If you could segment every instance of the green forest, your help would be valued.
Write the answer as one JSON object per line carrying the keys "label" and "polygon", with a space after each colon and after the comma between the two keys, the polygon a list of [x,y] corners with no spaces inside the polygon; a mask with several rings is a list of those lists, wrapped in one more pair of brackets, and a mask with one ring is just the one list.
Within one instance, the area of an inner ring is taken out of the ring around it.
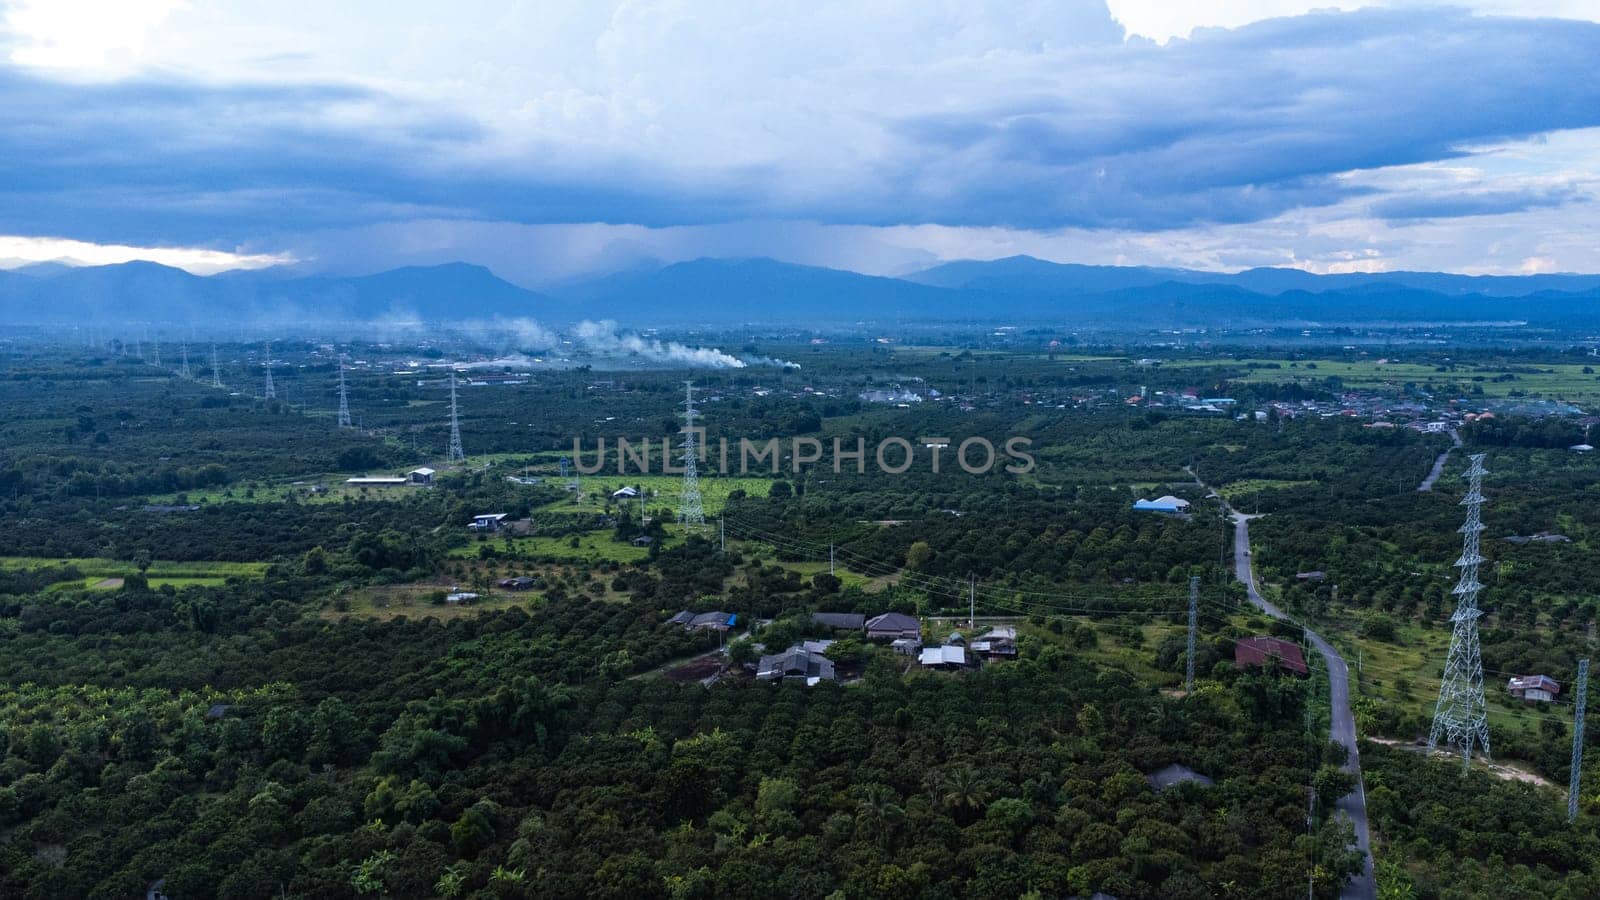
{"label": "green forest", "polygon": [[[449,383],[411,372],[401,351],[365,345],[347,383],[357,427],[336,426],[338,364],[322,343],[275,343],[277,399],[261,398],[259,347],[222,343],[222,388],[120,352],[20,345],[0,349],[0,895],[19,898],[224,897],[1118,897],[1335,897],[1368,866],[1339,802],[1364,795],[1380,897],[1600,897],[1600,730],[1591,714],[1575,823],[1566,818],[1577,662],[1597,655],[1600,456],[1568,450],[1587,434],[1576,418],[1480,412],[1470,388],[1449,402],[1444,375],[1573,362],[1485,351],[1430,380],[1379,381],[1354,358],[1341,370],[1229,351],[1150,361],[1105,348],[1068,355],[977,346],[895,347],[770,342],[748,349],[802,366],[685,371],[549,369],[460,391],[464,462],[446,460]],[[708,438],[985,438],[1030,437],[1038,466],[1023,473],[781,467],[735,480],[705,473],[706,525],[680,523],[677,479],[561,473],[575,443],[674,435],[685,379],[693,379]],[[1467,453],[1487,454],[1481,642],[1494,760],[1469,766],[1424,747],[1450,635]],[[859,625],[839,629],[812,614],[909,615],[923,647],[964,647],[962,665],[929,665]],[[1330,673],[1303,630],[1323,634],[1348,663],[1360,758],[1330,738]],[[813,684],[763,681],[763,660],[812,641],[831,676]],[[1249,551],[1262,594],[1289,617],[1271,620],[1236,579],[1233,510],[1252,514]],[[1281,663],[1237,665],[1238,641],[1273,636],[1305,651],[1306,678]],[[1548,705],[1511,698],[1508,677],[1544,673],[1568,689]],[[1399,411],[1429,405],[1459,436],[1404,427]],[[432,467],[432,485],[360,486],[349,478],[399,475]],[[1136,511],[1133,502],[1168,495],[1188,502],[1180,514]],[[718,628],[685,627],[679,614],[725,613]],[[500,532],[467,528],[484,514],[505,514]],[[1195,652],[1186,643],[1191,582],[1195,585]],[[917,402],[880,403],[872,391],[913,392]],[[1417,489],[1448,450],[1437,484]]]}

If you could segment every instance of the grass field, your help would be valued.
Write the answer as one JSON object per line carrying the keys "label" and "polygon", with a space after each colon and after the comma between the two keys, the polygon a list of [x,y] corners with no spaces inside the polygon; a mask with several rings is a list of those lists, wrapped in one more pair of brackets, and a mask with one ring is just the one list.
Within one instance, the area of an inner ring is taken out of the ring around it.
{"label": "grass field", "polygon": [[[605,561],[626,563],[639,561],[648,557],[648,548],[615,541],[610,529],[577,535],[577,547],[572,546],[573,536],[541,536],[515,537],[511,539],[515,553],[542,559],[566,562],[594,563]],[[476,559],[481,545],[486,544],[502,555],[505,551],[505,539],[497,537],[482,543],[473,540],[467,546],[450,549],[448,556],[458,559]],[[665,546],[670,546],[679,539],[669,533]]]}
{"label": "grass field", "polygon": [[[1600,375],[1583,372],[1583,364],[1541,364],[1527,368],[1534,371],[1513,371],[1507,367],[1464,365],[1443,371],[1431,364],[1366,360],[1290,360],[1261,358],[1238,360],[1192,359],[1163,361],[1163,368],[1227,368],[1241,371],[1230,380],[1245,383],[1317,383],[1333,376],[1341,379],[1346,387],[1371,389],[1396,386],[1410,382],[1424,387],[1430,382],[1438,385],[1455,384],[1481,386],[1486,398],[1506,398],[1513,393],[1546,399],[1563,399],[1571,401],[1600,399]],[[1511,380],[1495,381],[1497,377],[1509,376]]]}
{"label": "grass field", "polygon": [[[582,498],[575,501],[573,497],[566,497],[544,507],[547,511],[566,512],[600,512],[604,510],[611,494],[626,485],[644,489],[645,493],[644,505],[648,510],[665,506],[676,509],[680,498],[682,481],[681,476],[631,474],[627,476],[613,475],[580,476]],[[703,477],[700,482],[704,510],[707,517],[720,514],[730,492],[741,489],[751,496],[766,497],[773,482],[765,477]],[[622,501],[613,501],[611,506],[615,507]],[[637,504],[638,500],[629,500],[629,504]]]}
{"label": "grass field", "polygon": [[[35,557],[0,557],[0,570],[18,570],[70,566],[82,572],[84,577],[49,585],[49,591],[92,590],[113,590],[121,587],[123,578],[138,572],[135,562],[95,558],[73,558],[55,559]],[[153,561],[145,574],[151,588],[169,585],[179,589],[194,586],[219,586],[225,584],[229,577],[258,578],[265,574],[268,563]]]}
{"label": "grass field", "polygon": [[[405,499],[418,489],[406,486],[390,487],[353,487],[344,483],[352,474],[327,474],[298,478],[292,483],[241,482],[222,487],[152,496],[147,499],[150,504],[187,504],[207,505],[233,502],[250,503],[265,503],[282,502],[291,498],[304,503],[337,503],[347,500],[377,501]],[[324,493],[312,493],[314,484],[326,488]]]}

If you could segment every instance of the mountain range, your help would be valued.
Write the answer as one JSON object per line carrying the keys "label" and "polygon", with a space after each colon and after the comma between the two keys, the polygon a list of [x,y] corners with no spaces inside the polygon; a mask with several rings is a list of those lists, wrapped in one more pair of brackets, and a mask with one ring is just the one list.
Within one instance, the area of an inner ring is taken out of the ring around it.
{"label": "mountain range", "polygon": [[1593,327],[1600,323],[1600,275],[1473,276],[1427,272],[1319,275],[1295,269],[1259,268],[1232,274],[1167,268],[1059,264],[1022,256],[998,260],[951,262],[895,279],[766,259],[706,259],[647,266],[561,285],[541,294],[504,281],[484,267],[461,263],[402,268],[365,276],[298,275],[278,270],[239,271],[204,277],[146,261],[95,267],[44,265],[0,272],[0,324],[61,324],[93,321],[206,325],[283,323],[308,325],[357,321],[438,322],[527,317],[554,324],[611,318],[634,328],[654,325],[771,323],[827,325],[898,322],[1041,322],[1070,327],[1144,330],[1165,327],[1384,323],[1521,322],[1550,327]]}

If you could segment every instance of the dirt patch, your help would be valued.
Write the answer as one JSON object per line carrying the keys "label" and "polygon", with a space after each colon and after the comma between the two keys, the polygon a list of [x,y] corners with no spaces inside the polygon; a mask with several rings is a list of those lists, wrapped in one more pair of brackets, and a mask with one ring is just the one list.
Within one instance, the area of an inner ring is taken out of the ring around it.
{"label": "dirt patch", "polygon": [[718,673],[722,668],[722,660],[717,655],[713,655],[696,659],[664,673],[664,677],[672,681],[682,683],[702,680]]}
{"label": "dirt patch", "polygon": [[[1490,762],[1483,766],[1491,774],[1504,780],[1521,782],[1556,789],[1562,789],[1560,785],[1516,763],[1506,762]],[[1425,744],[1420,746],[1414,742],[1389,738],[1367,737],[1363,739],[1382,745],[1401,748],[1416,753],[1442,759],[1457,759],[1456,755],[1443,750],[1435,750],[1430,754]]]}

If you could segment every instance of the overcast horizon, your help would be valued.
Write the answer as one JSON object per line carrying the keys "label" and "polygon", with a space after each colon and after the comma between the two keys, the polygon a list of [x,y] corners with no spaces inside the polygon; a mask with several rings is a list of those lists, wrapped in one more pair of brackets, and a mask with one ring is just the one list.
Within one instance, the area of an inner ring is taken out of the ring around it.
{"label": "overcast horizon", "polygon": [[1600,272],[1600,82],[1600,2],[1474,2],[1451,8],[1399,2],[1374,6],[1258,0],[1178,9],[1156,2],[975,3],[912,13],[894,2],[791,7],[643,2],[468,3],[443,19],[423,3],[364,8],[140,0],[118,4],[0,0],[0,160],[0,269],[50,260],[93,265],[143,258],[200,273],[275,266],[342,275],[462,260],[532,289],[657,261],[761,257],[878,275],[902,275],[948,261],[1026,255],[1058,262],[1235,271],[1269,265],[1324,273],[1410,270],[1487,274]]}

